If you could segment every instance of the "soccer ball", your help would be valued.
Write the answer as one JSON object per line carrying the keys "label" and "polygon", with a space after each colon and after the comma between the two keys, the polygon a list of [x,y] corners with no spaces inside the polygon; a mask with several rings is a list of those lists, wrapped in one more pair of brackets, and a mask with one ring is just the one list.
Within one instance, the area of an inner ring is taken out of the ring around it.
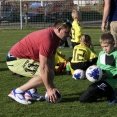
{"label": "soccer ball", "polygon": [[73,74],[73,78],[76,80],[84,79],[85,78],[85,74],[83,70],[79,69],[76,69]]}
{"label": "soccer ball", "polygon": [[88,67],[86,71],[86,77],[89,81],[95,83],[93,82],[97,82],[101,80],[103,73],[101,69],[97,66],[95,65],[91,65],[93,66]]}
{"label": "soccer ball", "polygon": [[[57,103],[61,101],[62,97],[62,95],[56,91],[56,95],[58,99],[57,100],[55,103]],[[48,103],[52,103],[52,101],[48,99],[48,95],[46,91],[45,98],[45,99]]]}

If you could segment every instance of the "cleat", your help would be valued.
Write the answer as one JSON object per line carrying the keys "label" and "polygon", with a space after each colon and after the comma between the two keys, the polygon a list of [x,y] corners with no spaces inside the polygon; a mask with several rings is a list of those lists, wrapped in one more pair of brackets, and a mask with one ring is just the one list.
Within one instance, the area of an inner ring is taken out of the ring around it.
{"label": "cleat", "polygon": [[113,101],[111,101],[110,100],[109,105],[113,105],[113,104],[117,103],[117,98],[116,100],[117,92],[115,90],[112,96]]}
{"label": "cleat", "polygon": [[116,101],[114,100],[110,102],[109,101],[109,105],[112,105],[116,103]]}

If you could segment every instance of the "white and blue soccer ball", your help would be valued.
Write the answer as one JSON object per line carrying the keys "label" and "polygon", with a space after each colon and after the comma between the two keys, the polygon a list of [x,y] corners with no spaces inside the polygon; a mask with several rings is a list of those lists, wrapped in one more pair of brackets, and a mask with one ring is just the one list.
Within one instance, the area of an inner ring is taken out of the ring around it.
{"label": "white and blue soccer ball", "polygon": [[[61,101],[62,97],[61,93],[58,93],[56,90],[56,93],[57,99],[55,103],[57,103]],[[52,101],[48,99],[48,95],[46,91],[45,98],[45,99],[48,103],[52,103]]]}
{"label": "white and blue soccer ball", "polygon": [[80,69],[76,69],[74,72],[72,77],[76,80],[84,79],[85,77],[85,72],[84,71]]}
{"label": "white and blue soccer ball", "polygon": [[89,81],[95,83],[93,82],[97,82],[101,80],[103,73],[101,69],[97,66],[95,65],[91,65],[93,66],[88,67],[86,71],[86,77]]}

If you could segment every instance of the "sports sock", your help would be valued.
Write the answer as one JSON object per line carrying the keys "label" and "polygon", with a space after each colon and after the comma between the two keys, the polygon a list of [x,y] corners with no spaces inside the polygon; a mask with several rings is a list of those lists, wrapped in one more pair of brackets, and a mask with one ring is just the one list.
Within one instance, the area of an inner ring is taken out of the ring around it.
{"label": "sports sock", "polygon": [[28,90],[33,94],[35,91],[35,89],[33,88]]}
{"label": "sports sock", "polygon": [[23,91],[19,88],[18,88],[14,91],[17,93],[23,93]]}

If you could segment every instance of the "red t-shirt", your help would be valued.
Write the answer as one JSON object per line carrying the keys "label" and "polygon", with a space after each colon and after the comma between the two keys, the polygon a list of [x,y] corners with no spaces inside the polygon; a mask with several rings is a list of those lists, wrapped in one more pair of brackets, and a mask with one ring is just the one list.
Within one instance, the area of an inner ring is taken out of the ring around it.
{"label": "red t-shirt", "polygon": [[25,58],[32,59],[36,61],[39,61],[39,54],[43,55],[44,56],[49,59],[51,56],[51,55],[56,53],[56,50],[59,44],[59,39],[55,34],[52,27],[45,29],[33,32],[34,33],[29,34],[13,46],[10,51],[10,54],[16,57],[21,58]]}

